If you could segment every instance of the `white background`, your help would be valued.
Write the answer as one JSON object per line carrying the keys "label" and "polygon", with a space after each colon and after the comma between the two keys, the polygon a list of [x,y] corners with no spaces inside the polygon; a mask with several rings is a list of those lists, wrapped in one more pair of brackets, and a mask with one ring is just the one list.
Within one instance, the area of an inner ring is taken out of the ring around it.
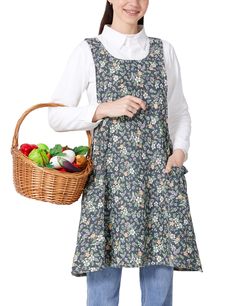
{"label": "white background", "polygon": [[[86,305],[86,277],[77,278],[70,274],[80,214],[80,201],[72,205],[59,206],[25,198],[15,192],[12,177],[11,143],[15,126],[21,114],[29,107],[35,104],[50,101],[50,97],[65,67],[68,58],[75,46],[86,37],[96,37],[105,6],[106,0],[87,1],[63,0],[17,1],[9,0],[1,3],[0,11],[1,51],[0,61],[1,111],[0,129],[1,135],[1,171],[0,179],[1,197],[0,232],[1,236],[0,267],[1,289],[0,304],[6,306],[20,305],[29,306],[65,306]],[[234,93],[234,57],[235,51],[232,1],[201,1],[172,0],[158,1],[151,0],[145,18],[145,28],[148,36],[162,37],[172,43],[175,48],[180,63],[184,92],[192,119],[191,145],[189,151],[189,159],[184,163],[189,171],[186,175],[192,216],[200,255],[204,272],[174,272],[174,306],[223,305],[231,305],[234,301],[234,190]],[[19,143],[27,142],[34,143],[42,142],[52,145],[59,143],[71,145],[85,144],[87,140],[85,131],[57,133],[50,128],[47,121],[47,109],[41,109],[30,114],[23,122],[19,137]],[[138,268],[123,268],[120,295],[120,306],[140,306],[140,293]],[[86,103],[87,96],[85,92],[80,103]]]}

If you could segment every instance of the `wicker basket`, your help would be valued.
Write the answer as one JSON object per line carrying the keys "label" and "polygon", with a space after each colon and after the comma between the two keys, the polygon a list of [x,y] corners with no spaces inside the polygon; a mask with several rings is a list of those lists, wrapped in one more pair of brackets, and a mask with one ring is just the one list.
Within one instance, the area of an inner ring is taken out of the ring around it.
{"label": "wicker basket", "polygon": [[46,202],[57,204],[72,204],[80,198],[85,186],[89,175],[93,168],[91,157],[91,134],[89,130],[86,131],[88,138],[88,144],[89,148],[87,158],[87,167],[81,172],[71,173],[67,172],[63,172],[45,167],[39,167],[22,153],[18,148],[18,135],[20,127],[24,119],[32,111],[44,107],[52,107],[65,106],[64,104],[54,103],[42,103],[33,106],[24,112],[16,124],[12,143],[11,152],[13,159],[13,181],[17,192],[26,197]]}

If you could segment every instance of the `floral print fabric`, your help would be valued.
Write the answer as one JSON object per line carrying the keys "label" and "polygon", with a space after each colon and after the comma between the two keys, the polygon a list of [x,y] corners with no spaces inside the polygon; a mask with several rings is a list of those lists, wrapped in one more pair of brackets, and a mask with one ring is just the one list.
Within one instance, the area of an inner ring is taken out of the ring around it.
{"label": "floral print fabric", "polygon": [[143,99],[147,106],[146,110],[140,109],[131,119],[127,116],[107,117],[94,129],[92,143],[92,158],[94,166],[82,195],[80,220],[77,237],[77,242],[73,260],[71,273],[75,276],[86,276],[89,271],[97,271],[108,266],[117,267],[137,267],[149,265],[168,265],[179,271],[202,271],[190,210],[185,175],[188,171],[184,165],[180,167],[173,167],[169,173],[164,172],[168,157],[173,153],[173,147],[169,133],[167,121],[167,77],[164,64],[163,44],[159,38],[149,37],[150,41],[149,54],[142,60],[125,60],[116,58],[107,51],[98,38],[86,38],[91,50],[95,65],[98,103],[115,100],[127,95],[132,95]]}

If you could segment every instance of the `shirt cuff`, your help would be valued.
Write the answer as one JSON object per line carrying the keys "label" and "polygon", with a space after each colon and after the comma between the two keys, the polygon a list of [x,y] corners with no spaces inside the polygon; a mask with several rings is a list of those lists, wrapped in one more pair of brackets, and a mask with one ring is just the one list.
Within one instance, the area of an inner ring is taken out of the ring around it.
{"label": "shirt cuff", "polygon": [[94,115],[98,106],[99,106],[99,103],[95,102],[96,103],[90,104],[87,108],[87,110],[84,115],[84,119],[83,120],[87,122],[88,124],[89,122],[90,127],[93,128],[94,128],[99,125],[99,124],[103,119],[103,118],[98,120],[95,122],[92,121]]}

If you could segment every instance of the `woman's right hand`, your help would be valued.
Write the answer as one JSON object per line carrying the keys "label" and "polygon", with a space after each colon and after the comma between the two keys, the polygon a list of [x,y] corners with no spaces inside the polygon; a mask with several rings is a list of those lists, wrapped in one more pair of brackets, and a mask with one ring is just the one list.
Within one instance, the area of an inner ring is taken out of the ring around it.
{"label": "woman's right hand", "polygon": [[142,100],[141,99],[131,95],[128,95],[114,101],[108,101],[104,103],[101,103],[97,108],[95,116],[97,120],[106,117],[116,117],[125,115],[131,118],[136,114],[141,107],[144,111],[146,108],[146,103]]}

